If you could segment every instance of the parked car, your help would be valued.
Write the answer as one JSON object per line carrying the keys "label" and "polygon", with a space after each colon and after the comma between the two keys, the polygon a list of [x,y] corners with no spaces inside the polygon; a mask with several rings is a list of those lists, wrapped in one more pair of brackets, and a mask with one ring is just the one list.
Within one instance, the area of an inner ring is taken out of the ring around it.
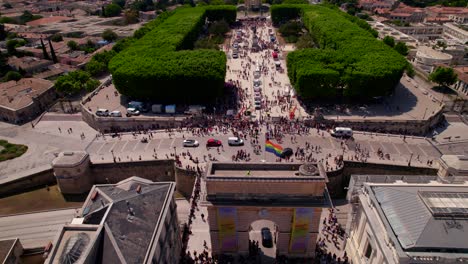
{"label": "parked car", "polygon": [[351,128],[343,127],[336,127],[331,131],[331,135],[335,137],[351,137],[353,136],[353,132]]}
{"label": "parked car", "polygon": [[253,82],[254,87],[260,87],[261,83],[262,82],[258,79],[255,79]]}
{"label": "parked car", "polygon": [[293,154],[293,150],[290,148],[287,148],[283,149],[283,150],[281,154],[280,153],[281,158],[287,158],[292,156]]}
{"label": "parked car", "polygon": [[237,137],[229,137],[228,140],[228,145],[231,146],[242,146],[244,145],[244,141],[241,138]]}
{"label": "parked car", "polygon": [[96,111],[96,115],[99,116],[109,116],[109,110],[105,109],[99,109]]}
{"label": "parked car", "polygon": [[211,138],[207,140],[206,146],[209,147],[218,147],[222,145],[222,142],[221,141],[216,139]]}
{"label": "parked car", "polygon": [[110,116],[113,117],[122,117],[122,113],[121,112],[116,110],[117,111],[114,111],[110,112]]}
{"label": "parked car", "polygon": [[237,59],[239,57],[238,54],[239,53],[232,53],[232,58]]}
{"label": "parked car", "polygon": [[183,141],[183,146],[186,147],[197,147],[199,146],[199,142],[197,140],[191,139],[187,139]]}
{"label": "parked car", "polygon": [[261,108],[261,102],[255,101],[255,108],[256,110],[260,110]]}
{"label": "parked car", "polygon": [[261,229],[262,241],[262,243],[263,247],[268,248],[274,247],[273,246],[273,240],[271,232],[269,228],[264,227],[264,228]]}
{"label": "parked car", "polygon": [[140,115],[140,111],[135,108],[127,108],[127,116],[136,116]]}

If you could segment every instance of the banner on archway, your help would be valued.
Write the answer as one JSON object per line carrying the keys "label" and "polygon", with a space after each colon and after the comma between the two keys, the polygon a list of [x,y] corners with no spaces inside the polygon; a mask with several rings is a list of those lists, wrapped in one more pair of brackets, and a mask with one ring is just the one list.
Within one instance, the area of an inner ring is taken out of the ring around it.
{"label": "banner on archway", "polygon": [[291,235],[290,246],[290,250],[289,248],[290,253],[305,253],[307,249],[308,241],[309,243],[309,238],[308,234],[310,229],[310,224],[312,221],[314,212],[314,208],[295,208],[294,212],[292,230]]}
{"label": "banner on archway", "polygon": [[220,247],[222,251],[237,251],[237,242],[236,225],[237,211],[235,207],[219,207],[218,210],[217,221],[218,219],[219,237]]}

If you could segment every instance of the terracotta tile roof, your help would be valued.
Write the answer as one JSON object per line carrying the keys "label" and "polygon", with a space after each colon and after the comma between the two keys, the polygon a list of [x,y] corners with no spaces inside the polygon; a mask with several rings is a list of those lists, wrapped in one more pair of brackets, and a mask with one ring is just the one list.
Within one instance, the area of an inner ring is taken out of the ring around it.
{"label": "terracotta tile roof", "polygon": [[457,67],[453,69],[457,73],[458,77],[459,80],[465,83],[468,83],[468,67]]}
{"label": "terracotta tile roof", "polygon": [[30,26],[37,26],[46,24],[50,24],[64,21],[68,20],[72,20],[73,19],[69,17],[57,16],[53,16],[51,17],[47,17],[31,21],[27,23],[26,24]]}
{"label": "terracotta tile roof", "polygon": [[34,78],[24,78],[18,81],[11,81],[0,84],[0,105],[4,107],[15,109],[20,109],[32,103],[32,98],[37,96],[43,93],[49,89],[53,87],[53,83],[47,80]]}

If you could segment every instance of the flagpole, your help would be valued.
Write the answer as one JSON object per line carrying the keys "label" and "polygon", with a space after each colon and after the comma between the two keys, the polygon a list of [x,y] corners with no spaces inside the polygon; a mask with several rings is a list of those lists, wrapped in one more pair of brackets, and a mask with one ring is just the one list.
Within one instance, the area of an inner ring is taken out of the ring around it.
{"label": "flagpole", "polygon": [[266,140],[265,138],[263,149],[262,147],[263,155],[263,159],[260,161],[265,162],[266,162]]}

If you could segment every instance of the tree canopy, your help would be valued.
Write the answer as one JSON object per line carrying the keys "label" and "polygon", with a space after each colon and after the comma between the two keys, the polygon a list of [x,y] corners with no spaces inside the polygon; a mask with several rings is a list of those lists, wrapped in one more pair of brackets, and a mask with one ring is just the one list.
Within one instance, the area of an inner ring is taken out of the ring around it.
{"label": "tree canopy", "polygon": [[207,6],[192,8],[181,8],[167,15],[161,20],[156,19],[146,25],[146,29],[134,35],[140,38],[115,56],[108,65],[113,77],[114,83],[119,92],[125,95],[141,99],[151,99],[169,103],[200,103],[213,101],[222,94],[224,87],[224,80],[226,72],[226,57],[224,52],[213,50],[192,50],[206,19],[210,21],[224,20],[229,23],[235,21],[237,9],[233,6]]}
{"label": "tree canopy", "polygon": [[105,40],[109,42],[111,42],[115,41],[118,37],[118,36],[115,32],[110,29],[106,29],[101,35],[101,37]]}
{"label": "tree canopy", "polygon": [[407,43],[402,42],[398,42],[395,46],[394,49],[399,53],[404,56],[408,55],[408,48],[406,44]]}
{"label": "tree canopy", "polygon": [[69,73],[58,78],[55,84],[55,89],[60,92],[71,95],[78,93],[84,89],[87,91],[91,91],[95,89],[99,86],[99,81],[92,79],[90,73],[83,71],[79,70],[77,71],[69,72]]}
{"label": "tree canopy", "polygon": [[122,10],[122,9],[119,5],[112,3],[108,5],[104,8],[104,16],[106,17],[110,17],[119,16]]}
{"label": "tree canopy", "polygon": [[438,84],[442,86],[447,87],[456,83],[458,78],[457,74],[456,74],[452,68],[444,67],[439,67],[429,75],[429,80]]}
{"label": "tree canopy", "polygon": [[383,39],[383,42],[387,45],[391,47],[394,47],[395,45],[395,39],[393,37],[389,36],[385,36]]}
{"label": "tree canopy", "polygon": [[375,32],[366,22],[336,9],[321,5],[273,5],[271,9],[273,22],[276,24],[301,17],[305,26],[313,36],[315,44],[321,49],[304,49],[288,53],[287,61],[288,73],[291,82],[302,98],[332,98],[338,95],[342,95],[349,98],[365,99],[390,94],[398,83],[408,62],[394,50],[375,38]]}

